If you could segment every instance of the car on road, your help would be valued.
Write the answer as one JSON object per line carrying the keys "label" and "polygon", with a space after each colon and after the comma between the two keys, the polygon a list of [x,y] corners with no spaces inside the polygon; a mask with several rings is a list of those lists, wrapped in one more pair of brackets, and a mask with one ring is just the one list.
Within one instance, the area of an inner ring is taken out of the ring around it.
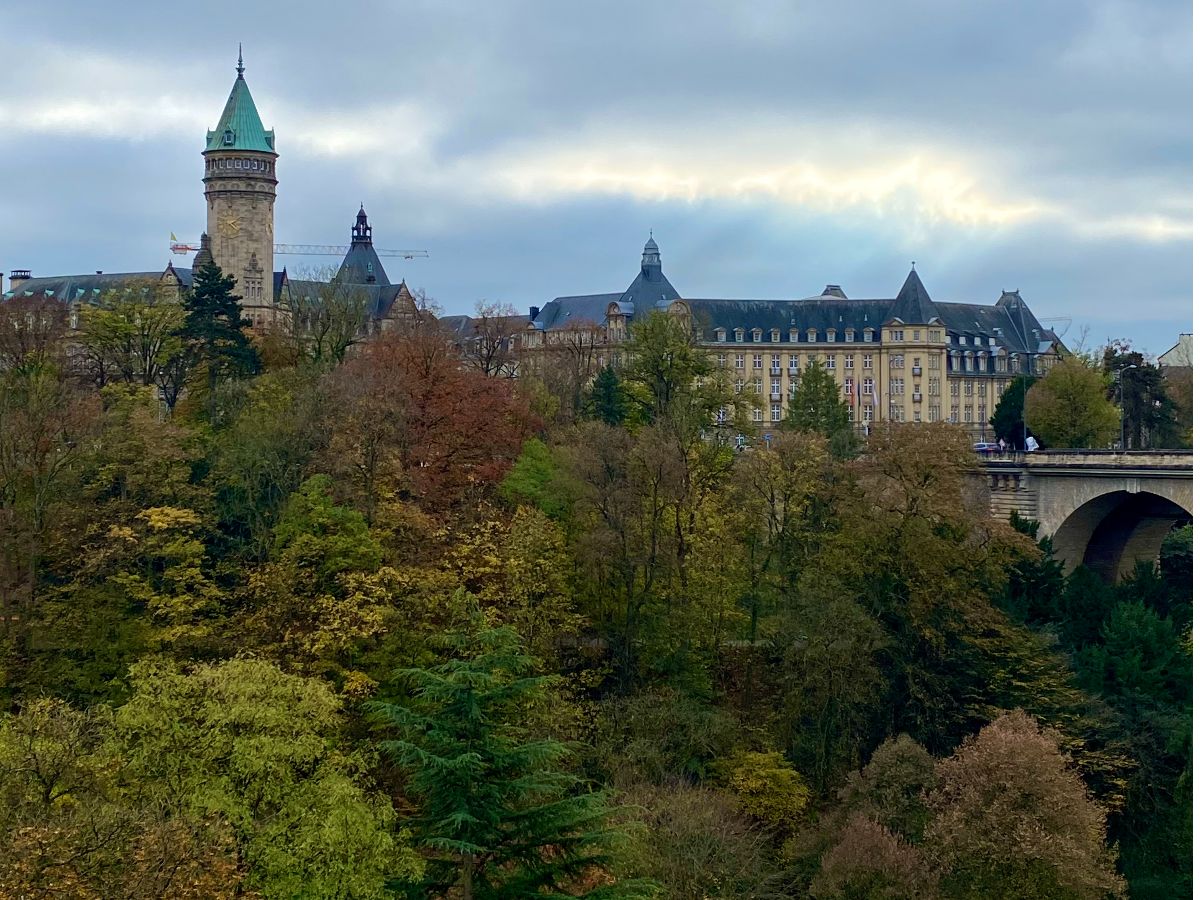
{"label": "car on road", "polygon": [[973,444],[973,450],[977,453],[987,455],[998,454],[1000,451],[999,443],[983,441],[985,442],[977,442]]}

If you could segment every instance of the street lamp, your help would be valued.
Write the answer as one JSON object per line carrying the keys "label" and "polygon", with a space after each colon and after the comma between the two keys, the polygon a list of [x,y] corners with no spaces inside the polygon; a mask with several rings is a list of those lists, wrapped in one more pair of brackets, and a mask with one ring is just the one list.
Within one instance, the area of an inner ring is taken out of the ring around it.
{"label": "street lamp", "polygon": [[1124,372],[1130,369],[1139,368],[1134,364],[1130,364],[1120,368],[1117,372],[1120,403],[1120,451],[1124,453],[1126,449],[1125,432],[1125,414],[1123,392],[1123,376]]}

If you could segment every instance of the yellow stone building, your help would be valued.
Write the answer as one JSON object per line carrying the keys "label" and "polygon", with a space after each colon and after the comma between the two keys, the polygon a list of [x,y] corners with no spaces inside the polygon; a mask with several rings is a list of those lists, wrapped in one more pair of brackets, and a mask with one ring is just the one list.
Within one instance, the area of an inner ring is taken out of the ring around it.
{"label": "yellow stone building", "polygon": [[988,422],[999,399],[1015,374],[1041,375],[1065,352],[1055,332],[1042,326],[1017,291],[1003,291],[995,304],[933,302],[914,267],[894,298],[852,299],[837,285],[827,285],[819,296],[773,300],[687,298],[679,293],[662,272],[661,253],[652,237],[644,248],[641,270],[625,292],[557,297],[542,308],[532,308],[523,341],[524,349],[587,354],[595,368],[617,360],[631,321],[656,309],[687,319],[699,344],[710,351],[738,392],[748,392],[756,401],[751,417],[766,431],[786,419],[788,404],[807,365],[817,363],[840,385],[848,416],[863,434],[879,421],[958,423],[976,441],[992,437]]}

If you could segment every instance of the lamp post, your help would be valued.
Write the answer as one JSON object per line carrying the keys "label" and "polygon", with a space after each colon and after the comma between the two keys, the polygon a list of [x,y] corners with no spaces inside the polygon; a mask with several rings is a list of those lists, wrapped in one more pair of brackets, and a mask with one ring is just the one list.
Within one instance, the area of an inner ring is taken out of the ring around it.
{"label": "lamp post", "polygon": [[1123,391],[1123,374],[1130,369],[1138,368],[1138,365],[1130,364],[1118,369],[1117,373],[1118,381],[1120,404],[1120,451],[1124,453],[1126,449],[1125,432],[1125,415]]}

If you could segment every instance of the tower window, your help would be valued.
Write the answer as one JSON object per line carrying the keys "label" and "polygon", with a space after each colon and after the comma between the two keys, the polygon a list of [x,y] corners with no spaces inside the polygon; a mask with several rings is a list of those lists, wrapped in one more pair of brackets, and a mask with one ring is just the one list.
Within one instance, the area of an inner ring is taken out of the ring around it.
{"label": "tower window", "polygon": [[223,133],[222,140],[223,144],[230,146],[234,144],[234,134],[232,130],[228,129]]}

